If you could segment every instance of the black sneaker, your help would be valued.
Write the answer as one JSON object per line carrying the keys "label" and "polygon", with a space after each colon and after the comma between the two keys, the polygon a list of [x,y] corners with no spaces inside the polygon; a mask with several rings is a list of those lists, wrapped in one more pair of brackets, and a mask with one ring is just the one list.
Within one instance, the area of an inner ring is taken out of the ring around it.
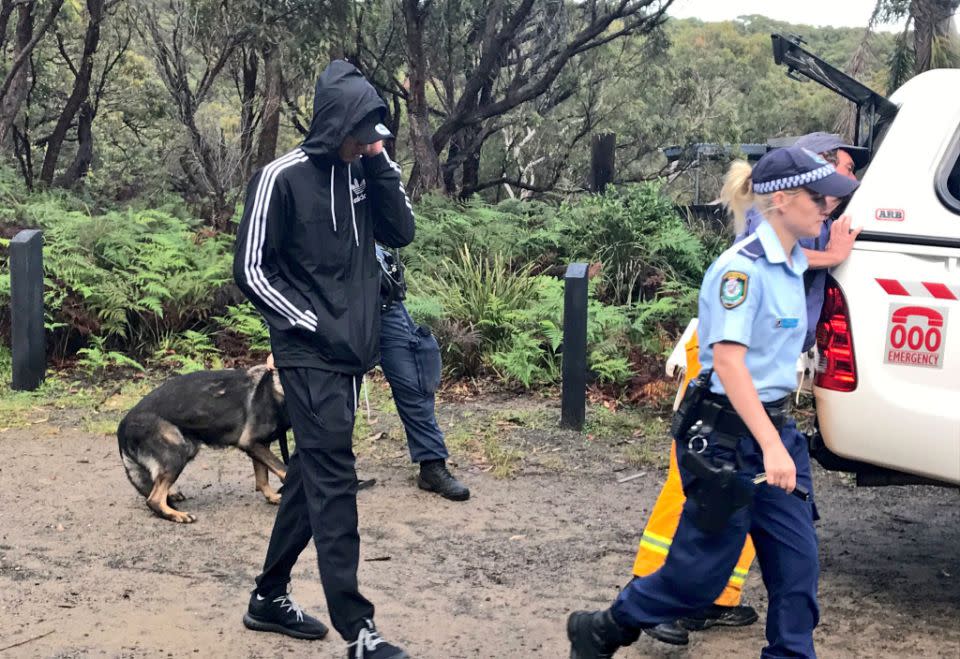
{"label": "black sneaker", "polygon": [[347,659],[410,659],[409,655],[402,649],[385,641],[380,636],[376,629],[372,620],[364,619],[364,626],[359,629],[356,640],[348,644]]}
{"label": "black sneaker", "polygon": [[449,471],[444,460],[431,460],[422,462],[420,466],[420,472],[417,479],[418,486],[424,490],[438,493],[445,498],[455,501],[464,501],[470,498],[470,490],[459,482]]}
{"label": "black sneaker", "polygon": [[689,632],[675,621],[670,623],[662,623],[650,628],[643,629],[643,632],[661,642],[673,645],[687,645],[689,642]]}
{"label": "black sneaker", "polygon": [[692,631],[700,631],[715,626],[721,626],[738,627],[751,625],[758,620],[758,613],[750,606],[727,606],[711,605],[703,610],[681,619],[678,623],[686,629]]}
{"label": "black sneaker", "polygon": [[315,640],[325,638],[329,629],[317,619],[305,613],[301,607],[294,602],[288,594],[265,598],[253,590],[247,612],[243,615],[243,624],[250,630],[281,633],[298,639]]}

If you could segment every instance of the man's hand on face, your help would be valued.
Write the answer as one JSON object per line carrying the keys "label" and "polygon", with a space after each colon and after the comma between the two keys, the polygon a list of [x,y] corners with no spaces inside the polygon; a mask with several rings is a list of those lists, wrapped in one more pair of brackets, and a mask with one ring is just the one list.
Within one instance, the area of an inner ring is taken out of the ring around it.
{"label": "man's hand on face", "polygon": [[368,157],[373,157],[379,155],[383,150],[383,142],[382,140],[363,146],[363,156]]}
{"label": "man's hand on face", "polygon": [[368,144],[361,144],[356,139],[351,136],[346,136],[337,153],[343,162],[352,162],[361,156],[366,157],[372,157],[380,154],[383,150],[383,140]]}
{"label": "man's hand on face", "polygon": [[831,226],[829,242],[827,251],[832,252],[838,258],[838,262],[841,262],[847,258],[852,250],[855,240],[862,230],[862,227],[851,230],[850,226],[851,222],[851,218],[847,215],[843,215]]}

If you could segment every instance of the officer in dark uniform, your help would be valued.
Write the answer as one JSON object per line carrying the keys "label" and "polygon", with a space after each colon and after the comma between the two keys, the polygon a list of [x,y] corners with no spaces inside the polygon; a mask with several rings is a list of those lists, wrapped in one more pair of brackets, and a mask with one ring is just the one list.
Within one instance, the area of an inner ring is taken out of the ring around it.
{"label": "officer in dark uniform", "polygon": [[795,364],[807,331],[803,274],[808,266],[798,239],[818,236],[826,207],[858,186],[816,154],[796,146],[769,152],[751,169],[744,161],[732,164],[725,186],[734,190],[732,207],[737,214],[755,205],[765,218],[755,232],[723,253],[706,272],[699,297],[701,375],[688,389],[673,427],[686,501],[665,565],[652,575],[631,580],[608,610],[571,613],[567,627],[572,659],[600,659],[635,641],[642,629],[678,619],[710,604],[722,591],[736,563],[748,531],[753,539],[769,600],[764,657],[815,657],[812,634],[819,618],[817,599],[818,561],[813,516],[811,470],[806,440],[789,414],[789,396],[796,384]]}
{"label": "officer in dark uniform", "polygon": [[421,489],[434,492],[450,500],[463,501],[469,499],[470,491],[450,473],[446,464],[448,453],[435,413],[435,392],[440,382],[441,372],[440,349],[436,339],[429,330],[414,323],[403,303],[406,289],[402,264],[378,244],[377,257],[381,265],[381,290],[382,310],[380,330],[380,365],[390,385],[397,410],[405,428],[409,451],[413,462],[421,464],[417,482]]}

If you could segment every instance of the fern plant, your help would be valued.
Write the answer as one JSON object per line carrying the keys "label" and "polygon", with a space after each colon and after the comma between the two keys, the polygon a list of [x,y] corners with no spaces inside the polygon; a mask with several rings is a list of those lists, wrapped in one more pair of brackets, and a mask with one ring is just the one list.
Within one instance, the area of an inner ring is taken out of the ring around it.
{"label": "fern plant", "polygon": [[222,368],[223,364],[218,351],[210,336],[201,332],[193,330],[187,330],[181,333],[169,335],[162,340],[154,352],[153,361],[158,365],[172,368],[178,373],[185,373],[212,368]]}
{"label": "fern plant", "polygon": [[66,335],[95,336],[121,352],[150,355],[168,334],[192,328],[221,308],[222,290],[230,281],[231,260],[229,238],[213,237],[200,240],[191,222],[154,210],[117,212],[95,215],[59,207],[47,197],[36,202],[23,204],[20,211],[44,229],[45,294],[46,326],[53,333],[63,330],[61,350],[72,340]]}
{"label": "fern plant", "polygon": [[145,370],[142,365],[121,352],[110,350],[106,347],[106,337],[92,336],[90,347],[78,350],[79,359],[77,364],[89,375],[93,376],[102,375],[109,367],[124,367],[133,368],[141,372]]}

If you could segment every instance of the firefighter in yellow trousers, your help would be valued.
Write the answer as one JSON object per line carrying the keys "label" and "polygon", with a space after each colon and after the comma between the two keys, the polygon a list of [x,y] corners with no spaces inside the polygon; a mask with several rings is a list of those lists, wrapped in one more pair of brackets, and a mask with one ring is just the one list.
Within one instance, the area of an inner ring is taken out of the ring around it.
{"label": "firefighter in yellow trousers", "polygon": [[[714,626],[743,626],[751,624],[759,618],[753,607],[740,606],[742,590],[749,568],[755,557],[755,552],[752,540],[748,535],[737,564],[724,590],[711,607],[692,616],[673,623],[665,623],[643,631],[662,642],[678,645],[688,644],[688,630],[698,631]],[[671,450],[668,474],[642,535],[633,567],[633,574],[638,577],[647,576],[657,571],[664,563],[680,518],[685,499],[674,445]],[[698,335],[695,331],[684,347],[686,355],[686,373],[679,391],[684,392],[690,381],[697,377],[700,372]]]}

